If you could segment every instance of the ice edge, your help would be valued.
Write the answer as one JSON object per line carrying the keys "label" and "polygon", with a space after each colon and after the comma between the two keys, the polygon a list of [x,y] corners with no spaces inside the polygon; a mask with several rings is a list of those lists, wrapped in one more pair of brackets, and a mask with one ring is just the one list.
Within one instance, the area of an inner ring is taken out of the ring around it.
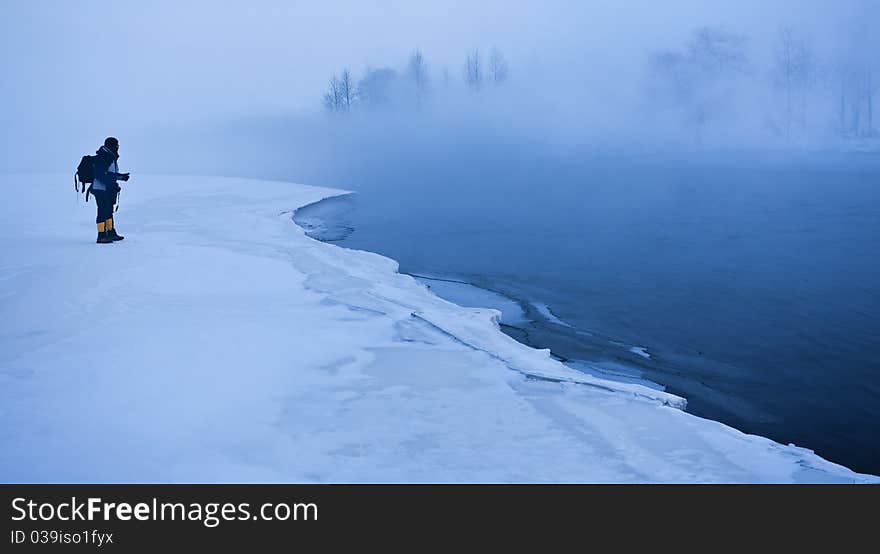
{"label": "ice edge", "polygon": [[[430,296],[434,306],[410,306],[383,295],[382,300],[410,309],[412,317],[422,321],[444,333],[469,348],[483,352],[502,362],[511,370],[530,378],[583,385],[615,393],[623,394],[655,402],[681,410],[686,408],[688,402],[685,398],[638,384],[606,380],[583,373],[569,367],[552,357],[549,349],[536,349],[515,340],[502,332],[500,328],[500,312],[494,309],[482,309],[462,307],[438,296],[412,276],[398,272],[399,263],[391,258],[370,251],[373,255],[387,260],[394,269],[394,276],[408,280],[411,286]],[[330,192],[324,197],[282,214],[291,214],[290,222],[309,239],[329,248],[337,248],[350,251],[354,250],[312,238],[305,229],[295,221],[296,212],[330,198],[354,194],[352,191],[340,190],[335,194]]]}

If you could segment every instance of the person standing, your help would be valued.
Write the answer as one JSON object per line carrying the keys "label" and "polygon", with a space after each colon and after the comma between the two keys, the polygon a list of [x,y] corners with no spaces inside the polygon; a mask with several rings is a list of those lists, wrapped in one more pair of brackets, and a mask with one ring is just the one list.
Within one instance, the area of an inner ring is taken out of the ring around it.
{"label": "person standing", "polygon": [[97,151],[94,166],[94,180],[90,188],[91,193],[95,198],[97,206],[97,214],[96,221],[98,234],[96,243],[105,244],[122,240],[125,238],[118,234],[114,226],[113,215],[113,207],[116,202],[117,196],[121,188],[117,181],[128,181],[130,173],[120,173],[118,168],[119,148],[119,141],[114,137],[108,137]]}

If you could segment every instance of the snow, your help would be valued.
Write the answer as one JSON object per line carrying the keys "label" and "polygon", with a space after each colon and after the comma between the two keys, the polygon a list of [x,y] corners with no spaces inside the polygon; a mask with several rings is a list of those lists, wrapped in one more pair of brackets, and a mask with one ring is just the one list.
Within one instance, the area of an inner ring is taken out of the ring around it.
{"label": "snow", "polygon": [[571,327],[571,325],[565,322],[560,319],[553,313],[548,305],[544,303],[538,302],[532,302],[532,304],[538,312],[550,322],[562,326],[567,327]]}
{"label": "snow", "polygon": [[629,351],[649,360],[651,357],[649,353],[645,347],[636,346],[629,348]]}
{"label": "snow", "polygon": [[412,277],[399,274],[394,260],[313,240],[291,221],[292,210],[343,191],[287,183],[224,178],[135,175],[127,185],[116,224],[127,240],[113,245],[94,245],[94,204],[76,204],[69,176],[13,176],[0,178],[14,196],[0,207],[0,306],[0,481],[14,482],[879,482],[877,477],[857,474],[803,449],[752,436],[682,411],[684,399],[634,382],[616,382],[574,370],[500,332],[498,310],[460,307],[440,298]]}
{"label": "snow", "polygon": [[478,307],[488,307],[496,309],[501,313],[500,322],[507,325],[520,326],[529,322],[521,305],[516,301],[497,292],[481,288],[468,283],[450,279],[416,275],[416,279],[427,286],[432,292],[441,297],[451,301],[460,306],[477,308]]}
{"label": "snow", "polygon": [[603,379],[633,383],[637,383],[658,390],[665,390],[665,386],[649,380],[645,377],[640,369],[620,362],[609,360],[595,361],[569,360],[565,362],[568,366]]}

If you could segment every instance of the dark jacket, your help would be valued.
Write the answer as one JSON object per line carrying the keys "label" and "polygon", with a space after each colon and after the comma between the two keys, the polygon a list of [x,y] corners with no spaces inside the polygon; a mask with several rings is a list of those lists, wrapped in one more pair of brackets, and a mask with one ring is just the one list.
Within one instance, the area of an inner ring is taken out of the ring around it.
{"label": "dark jacket", "polygon": [[122,174],[119,173],[118,162],[118,155],[105,146],[103,146],[96,151],[96,159],[94,165],[94,181],[91,188],[95,191],[108,191],[116,194],[120,189],[117,180],[122,178]]}

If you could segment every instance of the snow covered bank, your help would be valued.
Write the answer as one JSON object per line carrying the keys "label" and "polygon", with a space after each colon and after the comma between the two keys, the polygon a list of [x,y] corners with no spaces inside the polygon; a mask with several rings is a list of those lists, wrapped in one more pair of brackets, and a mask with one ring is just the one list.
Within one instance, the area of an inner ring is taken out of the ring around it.
{"label": "snow covered bank", "polygon": [[606,381],[566,367],[543,352],[522,345],[498,331],[496,310],[463,308],[441,299],[411,277],[398,274],[396,262],[372,253],[348,250],[310,239],[290,219],[290,211],[341,191],[285,183],[216,178],[139,176],[126,186],[116,224],[127,240],[113,245],[94,245],[94,204],[77,206],[69,177],[45,175],[0,178],[16,199],[0,207],[0,307],[0,481],[92,481],[489,482],[876,482],[804,450],[785,446],[685,413],[681,398],[637,384]]}
{"label": "snow covered bank", "polygon": [[499,322],[507,325],[518,326],[527,324],[529,321],[521,305],[515,300],[497,292],[478,287],[469,283],[446,278],[442,278],[419,275],[413,275],[418,281],[424,284],[434,293],[460,306],[471,307],[492,307],[500,312]]}

